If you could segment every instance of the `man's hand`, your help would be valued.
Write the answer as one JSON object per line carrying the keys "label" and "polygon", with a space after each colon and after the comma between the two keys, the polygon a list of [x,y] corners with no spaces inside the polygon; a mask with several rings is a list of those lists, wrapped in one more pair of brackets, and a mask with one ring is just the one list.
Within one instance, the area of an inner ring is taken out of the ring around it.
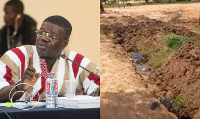
{"label": "man's hand", "polygon": [[97,88],[95,92],[94,92],[89,96],[100,96],[100,88]]}
{"label": "man's hand", "polygon": [[[38,79],[40,76],[40,74],[36,72],[35,68],[33,68],[33,58],[31,55],[29,58],[29,64],[27,68],[24,72],[23,76],[22,77],[22,83],[27,83],[31,85],[35,84]],[[24,85],[20,85],[17,87],[21,90],[22,90],[26,91],[30,86],[26,84],[22,84]]]}

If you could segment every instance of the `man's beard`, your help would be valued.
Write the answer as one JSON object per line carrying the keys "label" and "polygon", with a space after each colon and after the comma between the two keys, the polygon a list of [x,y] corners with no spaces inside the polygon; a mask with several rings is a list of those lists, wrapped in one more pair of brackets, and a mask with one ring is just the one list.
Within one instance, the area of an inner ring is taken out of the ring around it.
{"label": "man's beard", "polygon": [[42,53],[40,53],[38,52],[39,57],[43,59],[58,59],[56,58],[58,57],[49,55]]}
{"label": "man's beard", "polygon": [[46,54],[40,53],[38,53],[39,57],[43,59],[51,59],[51,57]]}

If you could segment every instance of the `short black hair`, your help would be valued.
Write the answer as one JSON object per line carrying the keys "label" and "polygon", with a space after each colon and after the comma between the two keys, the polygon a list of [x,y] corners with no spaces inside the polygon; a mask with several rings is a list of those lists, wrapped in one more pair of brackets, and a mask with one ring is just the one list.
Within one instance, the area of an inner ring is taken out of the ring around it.
{"label": "short black hair", "polygon": [[45,19],[43,22],[48,22],[56,25],[60,27],[64,28],[64,29],[66,33],[65,35],[68,40],[71,34],[72,28],[72,27],[70,23],[67,19],[63,17],[58,15],[53,15],[55,16],[51,16]]}
{"label": "short black hair", "polygon": [[6,2],[5,6],[9,5],[12,6],[13,11],[17,12],[18,13],[23,13],[24,9],[24,5],[23,5],[22,1],[18,0],[8,0],[10,1]]}

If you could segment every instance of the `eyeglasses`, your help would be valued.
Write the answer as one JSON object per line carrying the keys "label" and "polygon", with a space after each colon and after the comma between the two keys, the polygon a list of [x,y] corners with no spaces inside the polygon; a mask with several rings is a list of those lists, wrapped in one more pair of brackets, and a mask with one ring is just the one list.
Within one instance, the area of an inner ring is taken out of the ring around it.
{"label": "eyeglasses", "polygon": [[65,38],[55,36],[54,34],[49,33],[42,31],[35,31],[37,36],[46,36],[48,40],[52,41],[55,40],[63,39]]}

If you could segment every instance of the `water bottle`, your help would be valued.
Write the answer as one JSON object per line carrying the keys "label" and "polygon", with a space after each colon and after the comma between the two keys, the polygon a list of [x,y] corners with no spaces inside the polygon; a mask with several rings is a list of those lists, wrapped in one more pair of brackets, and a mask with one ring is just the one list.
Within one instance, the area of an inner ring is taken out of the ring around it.
{"label": "water bottle", "polygon": [[134,55],[132,61],[133,59],[133,62],[136,68],[136,72],[141,73],[139,74],[149,75],[150,73],[150,68],[149,68],[142,62],[141,57],[142,57],[141,54],[138,53]]}
{"label": "water bottle", "polygon": [[50,73],[49,76],[46,81],[46,108],[56,108],[57,106],[58,91],[58,81],[55,79],[54,74],[55,73]]}
{"label": "water bottle", "polygon": [[55,77],[54,79],[54,96],[55,104],[55,108],[57,108],[58,98],[58,81]]}
{"label": "water bottle", "polygon": [[141,64],[136,64],[136,70],[138,73],[146,75],[149,74],[149,70],[147,66],[145,64],[139,63]]}

